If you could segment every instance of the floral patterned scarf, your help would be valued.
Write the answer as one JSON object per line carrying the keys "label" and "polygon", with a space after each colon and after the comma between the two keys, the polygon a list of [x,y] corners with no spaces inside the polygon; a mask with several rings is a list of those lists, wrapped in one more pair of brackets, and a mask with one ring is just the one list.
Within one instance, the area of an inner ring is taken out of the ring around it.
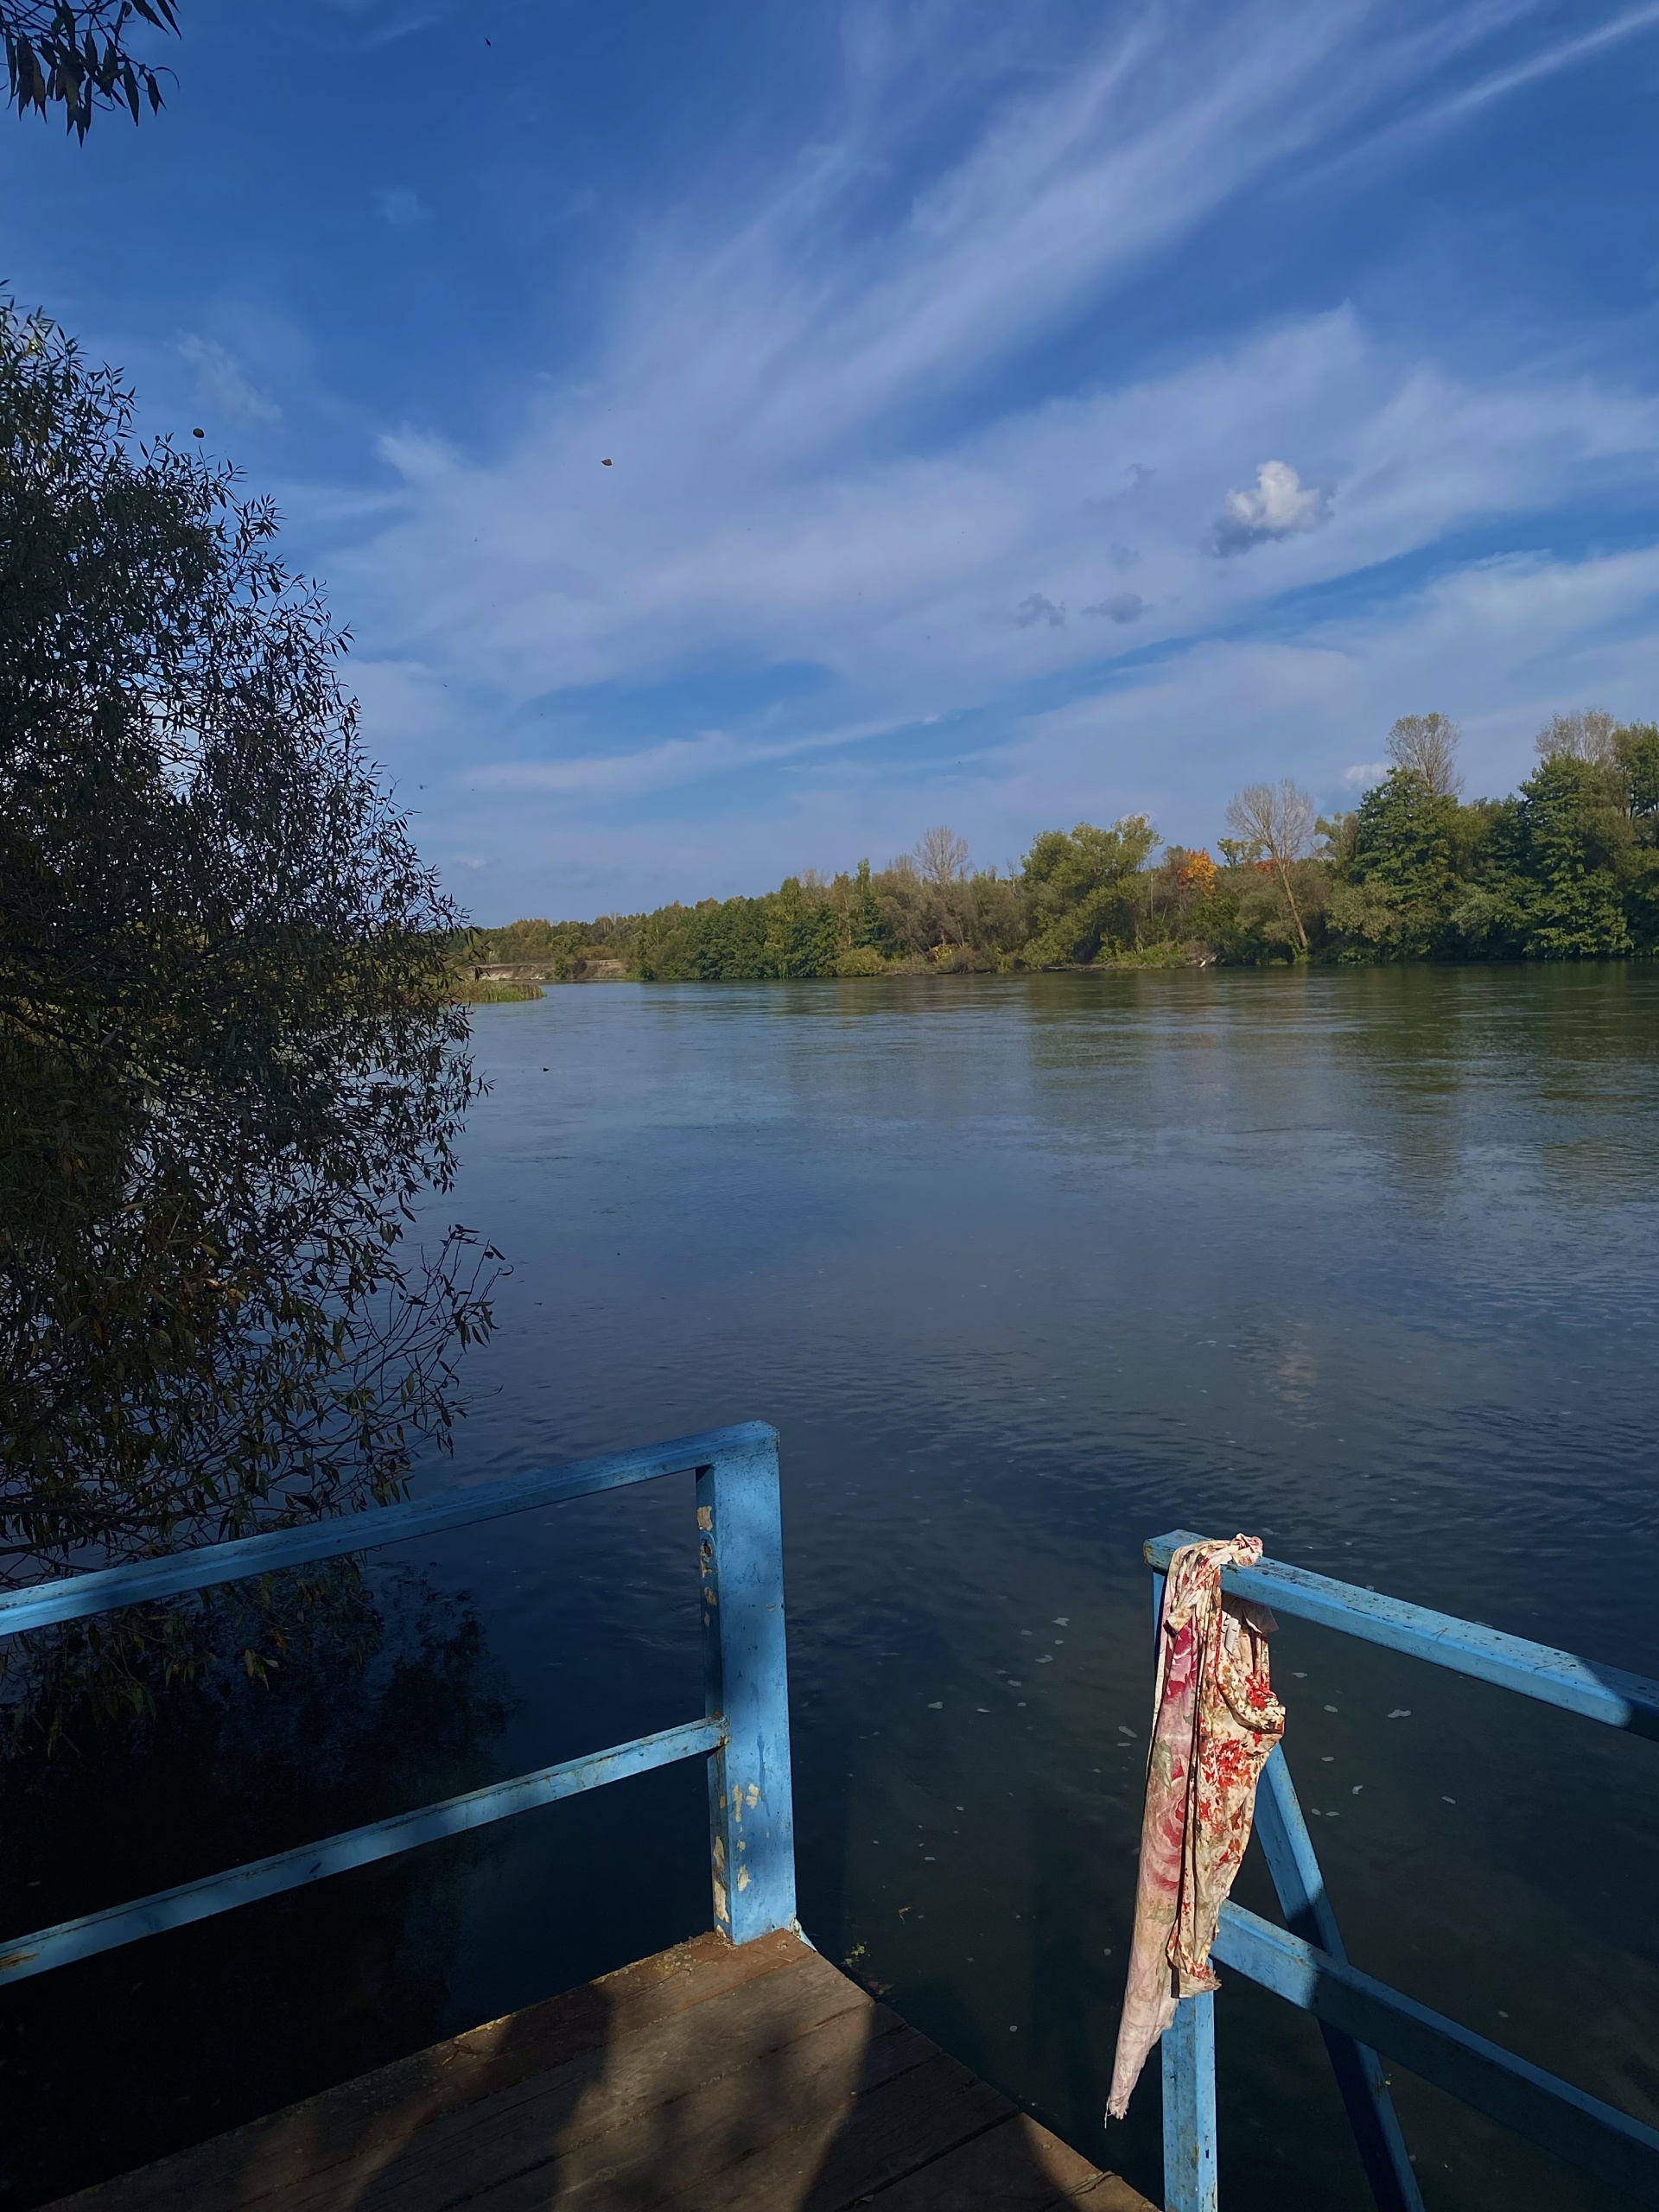
{"label": "floral patterned scarf", "polygon": [[1263,1765],[1284,1730],[1285,1711],[1272,1693],[1266,1637],[1276,1626],[1267,1609],[1222,1595],[1220,1579],[1224,1566],[1253,1567],[1262,1555],[1262,1540],[1241,1535],[1231,1541],[1205,1541],[1181,1547],[1171,1557],[1160,1625],[1154,1729],[1148,1764],[1134,1936],[1107,2117],[1122,2120],[1148,2053],[1173,2021],[1179,1999],[1220,1986],[1208,1962],[1221,1906],[1229,1894],[1250,1835],[1256,1786]]}

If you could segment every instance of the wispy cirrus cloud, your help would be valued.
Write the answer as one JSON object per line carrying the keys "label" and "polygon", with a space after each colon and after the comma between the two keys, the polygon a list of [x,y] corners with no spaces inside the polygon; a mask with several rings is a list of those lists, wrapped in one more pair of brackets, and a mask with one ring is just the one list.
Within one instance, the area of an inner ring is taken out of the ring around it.
{"label": "wispy cirrus cloud", "polygon": [[[730,851],[759,808],[774,854],[783,823],[831,827],[826,776],[851,806],[880,812],[871,793],[964,778],[963,802],[1024,822],[1035,755],[985,735],[984,718],[1027,732],[1037,693],[1068,690],[1079,728],[1157,727],[1161,700],[1187,697],[1176,790],[1216,779],[1219,745],[1204,735],[1211,671],[1223,663],[1276,695],[1288,729],[1309,728],[1309,671],[1366,658],[1363,644],[1332,645],[1331,594],[1369,593],[1376,603],[1352,634],[1393,639],[1403,710],[1414,660],[1401,640],[1432,629],[1436,606],[1411,566],[1446,556],[1478,575],[1494,533],[1558,512],[1659,511],[1659,412],[1648,382],[1516,359],[1478,372],[1448,358],[1434,324],[1384,326],[1347,303],[1187,334],[1162,359],[1116,357],[1110,373],[1052,365],[1045,349],[1179,260],[1200,228],[1308,162],[1401,145],[1414,118],[1462,100],[1471,115],[1576,63],[1590,34],[1512,56],[1543,19],[1525,0],[1450,10],[1259,0],[1238,9],[1143,9],[1070,28],[1046,71],[984,53],[945,95],[937,69],[960,12],[857,10],[849,29],[846,83],[820,137],[728,200],[686,194],[656,216],[596,294],[589,353],[526,400],[516,426],[484,452],[422,427],[387,433],[380,448],[398,484],[394,518],[334,554],[376,651],[447,673],[468,693],[467,797],[513,842],[537,801],[592,821],[670,791],[718,813]],[[584,739],[546,738],[539,759],[481,764],[471,730],[580,698]],[[823,690],[808,715],[782,697],[710,728],[702,686],[771,669],[811,669]],[[686,690],[645,740],[592,737],[608,698],[647,685]],[[1478,680],[1517,700],[1539,679],[1529,640],[1510,632]],[[1047,814],[1071,813],[1098,780],[1051,751]],[[1377,741],[1338,718],[1326,734],[1326,784]],[[1576,654],[1616,651],[1591,600],[1578,601]],[[1612,570],[1582,563],[1608,606]],[[973,725],[954,753],[937,734]]]}
{"label": "wispy cirrus cloud", "polygon": [[188,332],[180,336],[174,345],[176,354],[194,370],[197,397],[204,406],[236,429],[277,427],[283,422],[283,410],[274,399],[253,382],[234,354],[220,343]]}
{"label": "wispy cirrus cloud", "polygon": [[[1659,404],[1642,394],[1540,376],[1472,385],[1382,343],[1342,311],[1281,330],[1147,383],[1012,411],[942,451],[858,459],[722,493],[718,466],[682,456],[665,485],[618,438],[614,470],[600,473],[595,432],[569,429],[518,448],[510,463],[481,470],[427,442],[397,448],[415,515],[372,543],[357,569],[364,592],[385,595],[384,623],[490,670],[509,697],[667,675],[714,654],[820,666],[891,720],[949,704],[978,703],[1038,671],[1099,658],[1103,629],[1065,623],[1061,608],[1107,605],[1116,595],[1117,532],[1132,531],[1138,543],[1135,643],[1191,636],[1302,589],[1410,555],[1472,521],[1546,509],[1590,480],[1618,479],[1626,494],[1659,490]],[[1313,495],[1293,472],[1283,503],[1240,524],[1262,549],[1255,561],[1216,563],[1210,550],[1213,518],[1247,459],[1294,433],[1307,468],[1336,476],[1341,493],[1324,529],[1305,527]]]}

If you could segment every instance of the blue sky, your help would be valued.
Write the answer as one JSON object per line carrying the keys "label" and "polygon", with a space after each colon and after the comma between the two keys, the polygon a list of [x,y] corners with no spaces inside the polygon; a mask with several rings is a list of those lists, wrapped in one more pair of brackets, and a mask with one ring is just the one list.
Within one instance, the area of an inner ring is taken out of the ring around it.
{"label": "blue sky", "polygon": [[820,4],[815,0],[183,0],[170,105],[141,129],[103,118],[83,149],[35,124],[0,126],[6,279],[137,382],[148,428],[200,428],[283,507],[290,559],[321,578],[355,642],[350,668],[371,747],[416,814],[423,846],[479,920],[575,914],[769,887],[788,870],[885,860],[942,820],[1000,864],[1044,827],[1146,810],[1170,840],[1211,842],[1239,783],[1289,773],[1335,808],[1365,782],[1395,715],[1438,708],[1461,720],[1470,790],[1511,789],[1549,712],[1590,703],[1659,715],[1659,4],[1219,0],[1214,4]]}

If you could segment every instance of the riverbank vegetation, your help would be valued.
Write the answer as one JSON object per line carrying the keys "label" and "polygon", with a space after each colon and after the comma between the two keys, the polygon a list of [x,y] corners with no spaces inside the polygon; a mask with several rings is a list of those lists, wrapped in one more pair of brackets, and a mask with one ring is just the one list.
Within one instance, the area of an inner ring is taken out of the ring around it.
{"label": "riverbank vegetation", "polygon": [[1388,737],[1389,766],[1351,811],[1325,819],[1292,781],[1249,785],[1232,799],[1216,850],[1164,845],[1145,817],[1042,833],[1015,868],[973,868],[965,842],[942,827],[879,872],[867,861],[828,879],[809,872],[764,893],[582,922],[526,920],[469,935],[469,959],[561,982],[621,973],[642,981],[721,981],[1174,964],[1620,958],[1659,951],[1659,727],[1590,710],[1554,716],[1537,737],[1538,766],[1514,795],[1498,800],[1461,798],[1456,726],[1439,713],[1402,717]]}
{"label": "riverbank vegetation", "polygon": [[519,1002],[537,1000],[544,995],[538,981],[474,976],[471,965],[461,964],[457,968],[448,992],[452,1003],[465,1004]]}
{"label": "riverbank vegetation", "polygon": [[[488,1255],[461,1228],[422,1250],[407,1234],[422,1192],[450,1185],[455,1140],[476,1089],[447,950],[460,922],[362,748],[338,669],[345,644],[315,593],[278,562],[270,503],[242,497],[232,473],[163,439],[137,442],[131,395],[47,320],[0,306],[0,1581],[142,1555],[394,1497],[418,1446],[445,1441],[456,1412],[455,1356],[489,1326]],[[137,1615],[122,1615],[115,1641],[149,1632]]]}

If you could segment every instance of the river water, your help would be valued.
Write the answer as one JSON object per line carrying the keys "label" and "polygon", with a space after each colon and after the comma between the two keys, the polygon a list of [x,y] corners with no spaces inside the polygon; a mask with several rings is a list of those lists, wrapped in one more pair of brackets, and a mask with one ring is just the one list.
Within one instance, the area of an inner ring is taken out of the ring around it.
{"label": "river water", "polygon": [[[1156,2061],[1123,2127],[1100,2132],[1127,1947],[1151,1680],[1147,1536],[1173,1528],[1262,1533],[1273,1555],[1637,1670],[1659,1674],[1659,970],[1628,969],[1256,972],[555,990],[539,1003],[478,1009],[475,1048],[490,1081],[448,1213],[486,1230],[512,1261],[454,1463],[423,1482],[487,1478],[756,1416],[782,1430],[802,1918],[817,1944],[1078,2146],[1158,2193]],[[700,1773],[673,1770],[16,1993],[11,2202],[30,2202],[607,1968],[708,1924]],[[22,1911],[51,1917],[690,1715],[699,1705],[690,1484],[656,1484],[379,1558],[372,1571],[392,1628],[368,1671],[289,1681],[128,1767],[63,1797],[63,1823],[106,1783],[117,1810],[92,1841],[54,1847]],[[1274,1647],[1287,1746],[1351,1957],[1371,1972],[1650,2121],[1659,2122],[1659,1936],[1650,1904],[1659,1748],[1287,1621]],[[1315,2031],[1233,1975],[1217,2001],[1224,2200],[1232,2212],[1369,2202]],[[1398,2072],[1395,2094],[1432,2212],[1586,2212],[1607,2196]],[[1237,1894],[1273,1910],[1255,1862]]]}

